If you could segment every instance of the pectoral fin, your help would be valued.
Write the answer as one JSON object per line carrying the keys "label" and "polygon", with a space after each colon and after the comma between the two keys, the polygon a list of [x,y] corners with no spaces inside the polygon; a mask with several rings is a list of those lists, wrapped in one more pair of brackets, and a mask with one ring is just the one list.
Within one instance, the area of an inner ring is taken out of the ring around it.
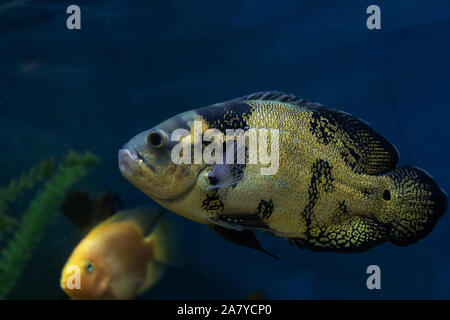
{"label": "pectoral fin", "polygon": [[242,230],[230,229],[217,225],[209,225],[210,228],[217,233],[224,239],[233,243],[253,249],[263,252],[268,255],[278,260],[277,256],[265,250],[261,245],[256,237],[252,231],[248,230]]}
{"label": "pectoral fin", "polygon": [[246,166],[242,164],[215,164],[212,170],[209,172],[208,176],[211,185],[206,189],[209,190],[219,188],[226,188],[231,186],[235,186],[240,181],[243,179],[243,168]]}
{"label": "pectoral fin", "polygon": [[142,277],[136,274],[129,274],[121,275],[118,279],[111,281],[110,286],[112,290],[114,299],[123,300],[129,300],[135,298],[139,289],[142,285],[143,281]]}
{"label": "pectoral fin", "polygon": [[[223,159],[222,163],[216,163],[211,170],[208,175],[210,185],[207,190],[218,188],[226,188],[232,186],[236,186],[244,177],[244,173],[245,163],[239,164],[237,160],[238,160],[238,153],[243,152],[245,153],[245,146],[241,147],[236,143],[233,142],[226,148],[223,154]],[[230,152],[233,156],[233,162],[228,164],[227,160],[227,156]]]}

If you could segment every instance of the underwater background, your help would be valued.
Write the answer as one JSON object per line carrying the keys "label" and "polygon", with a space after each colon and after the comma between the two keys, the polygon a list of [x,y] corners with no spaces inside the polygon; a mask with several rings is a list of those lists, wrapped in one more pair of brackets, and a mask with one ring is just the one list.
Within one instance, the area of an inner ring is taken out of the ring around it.
{"label": "underwater background", "polygon": [[[291,93],[347,112],[370,123],[373,128],[396,146],[402,155],[399,165],[411,164],[427,170],[446,191],[450,190],[449,154],[450,134],[449,126],[450,106],[450,1],[335,1],[331,0],[235,1],[180,0],[154,1],[143,0],[125,1],[102,0],[96,1],[17,1],[0,1],[0,183],[4,185],[43,159],[50,157],[61,159],[70,150],[91,151],[101,159],[73,188],[88,191],[94,195],[110,190],[118,193],[126,207],[156,204],[122,177],[118,169],[117,150],[132,137],[178,113],[262,90],[277,90]],[[259,233],[258,237],[266,249],[277,254],[280,261],[258,252],[226,242],[204,226],[171,214],[184,231],[183,251],[188,253],[188,263],[182,268],[171,268],[159,282],[139,299],[242,299],[255,292],[262,291],[271,299],[450,299],[450,222],[448,213],[443,216],[429,236],[407,248],[385,243],[363,253],[345,254],[301,250],[282,239]],[[21,277],[7,298],[14,299],[61,299],[65,297],[59,286],[61,269],[80,236],[79,230],[58,213],[45,231]],[[381,267],[381,290],[368,290],[366,268],[373,263]],[[66,9],[71,3],[81,7],[81,30],[68,30]],[[381,30],[368,30],[366,9],[371,3],[381,7]],[[21,210],[7,214],[20,217]]]}

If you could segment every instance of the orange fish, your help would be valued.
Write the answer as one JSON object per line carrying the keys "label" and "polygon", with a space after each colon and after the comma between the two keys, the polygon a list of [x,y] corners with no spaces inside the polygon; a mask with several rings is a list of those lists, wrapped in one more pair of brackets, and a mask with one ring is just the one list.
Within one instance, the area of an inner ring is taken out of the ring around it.
{"label": "orange fish", "polygon": [[62,271],[61,282],[61,288],[73,299],[132,299],[154,285],[161,277],[167,265],[180,265],[180,257],[176,251],[177,233],[165,214],[151,209],[133,209],[119,212],[92,229],[80,242],[73,251]]}

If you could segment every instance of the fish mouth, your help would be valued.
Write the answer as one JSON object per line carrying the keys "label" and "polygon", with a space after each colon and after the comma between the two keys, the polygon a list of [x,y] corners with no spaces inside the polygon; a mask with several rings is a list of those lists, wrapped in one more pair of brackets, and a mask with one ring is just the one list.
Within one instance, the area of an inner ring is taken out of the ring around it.
{"label": "fish mouth", "polygon": [[66,292],[66,279],[67,281],[66,277],[62,276],[64,277],[61,277],[60,284],[60,288],[64,291]]}
{"label": "fish mouth", "polygon": [[138,160],[138,156],[135,150],[129,148],[124,145],[122,149],[119,150],[119,160],[123,159],[127,157],[131,160],[134,161]]}
{"label": "fish mouth", "polygon": [[122,173],[124,173],[128,172],[132,170],[132,164],[142,165],[145,164],[145,166],[149,168],[152,172],[156,172],[155,171],[154,167],[150,164],[133,148],[131,148],[124,144],[123,148],[118,151],[119,168]]}
{"label": "fish mouth", "polygon": [[156,173],[156,171],[154,167],[149,163],[148,162],[145,158],[141,156],[140,152],[136,152],[137,157],[138,159],[138,163],[142,163],[146,165],[152,172]]}

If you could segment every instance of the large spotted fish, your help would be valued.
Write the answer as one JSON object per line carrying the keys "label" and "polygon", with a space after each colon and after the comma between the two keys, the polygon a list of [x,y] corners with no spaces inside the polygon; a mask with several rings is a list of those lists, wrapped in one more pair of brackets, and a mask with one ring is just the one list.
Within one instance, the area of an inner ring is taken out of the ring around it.
{"label": "large spotted fish", "polygon": [[[303,248],[318,250],[344,252],[362,251],[388,240],[397,245],[409,245],[426,236],[446,210],[447,204],[446,194],[426,171],[410,166],[396,167],[399,157],[395,148],[366,123],[343,112],[328,109],[319,104],[278,92],[262,92],[180,114],[134,137],[119,152],[119,167],[125,178],[164,207],[187,218],[207,225],[226,239],[241,245],[264,251],[252,231],[257,230],[283,237]],[[202,130],[216,128],[225,134],[227,129],[276,129],[279,133],[279,170],[273,175],[261,175],[261,164],[205,164],[176,164],[171,157],[172,150],[181,143],[194,144],[191,135],[178,140],[171,137],[175,129],[184,128],[193,136],[195,120],[202,122]]]}

